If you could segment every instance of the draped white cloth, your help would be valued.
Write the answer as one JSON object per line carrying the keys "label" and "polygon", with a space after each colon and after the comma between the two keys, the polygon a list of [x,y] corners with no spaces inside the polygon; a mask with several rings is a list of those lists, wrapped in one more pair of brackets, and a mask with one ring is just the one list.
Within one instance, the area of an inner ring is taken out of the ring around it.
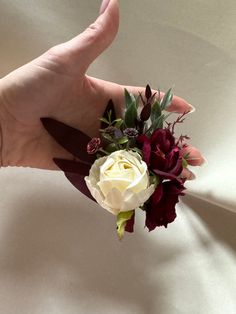
{"label": "draped white cloth", "polygon": [[[167,1],[151,0],[120,1],[121,15],[120,31],[115,42],[90,68],[89,74],[104,79],[128,85],[145,85],[150,82],[151,87],[165,90],[174,84],[174,92],[186,99],[196,107],[196,112],[188,117],[183,130],[191,136],[192,143],[200,149],[208,160],[206,165],[196,170],[197,179],[188,184],[189,194],[178,207],[178,219],[166,230],[162,228],[150,234],[143,228],[143,217],[138,216],[135,235],[127,234],[122,244],[116,240],[114,217],[84,197],[67,182],[62,173],[57,172],[18,168],[1,169],[0,182],[1,197],[0,214],[0,312],[8,314],[14,313],[47,314],[101,313],[170,314],[182,313],[232,314],[236,313],[236,233],[236,169],[236,111],[235,102],[236,50],[235,31],[236,1],[197,0]],[[100,3],[96,0],[40,0],[1,0],[0,5],[0,73],[1,77],[40,54],[53,45],[65,41],[80,32],[96,18]]]}

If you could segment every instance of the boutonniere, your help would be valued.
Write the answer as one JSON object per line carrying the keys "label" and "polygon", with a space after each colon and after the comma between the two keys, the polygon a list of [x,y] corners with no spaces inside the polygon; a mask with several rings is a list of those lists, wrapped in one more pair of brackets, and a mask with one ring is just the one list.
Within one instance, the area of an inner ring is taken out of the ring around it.
{"label": "boutonniere", "polygon": [[51,118],[41,118],[42,122],[47,131],[53,136],[55,140],[76,157],[78,161],[60,159],[55,157],[54,161],[65,174],[68,180],[81,192],[95,201],[103,208],[116,216],[116,227],[119,240],[123,237],[125,232],[134,232],[135,215],[137,210],[142,210],[145,214],[145,225],[150,232],[157,227],[166,226],[176,219],[176,205],[179,201],[179,197],[184,194],[185,173],[188,169],[189,163],[188,142],[190,138],[184,134],[176,137],[175,132],[176,125],[182,123],[189,112],[182,113],[172,122],[168,122],[169,114],[165,110],[172,100],[173,95],[170,89],[161,99],[160,93],[152,93],[151,88],[147,85],[144,95],[140,94],[136,97],[125,89],[124,94],[125,108],[123,117],[117,117],[112,99],[108,104],[101,120],[100,137],[91,138],[79,130]]}

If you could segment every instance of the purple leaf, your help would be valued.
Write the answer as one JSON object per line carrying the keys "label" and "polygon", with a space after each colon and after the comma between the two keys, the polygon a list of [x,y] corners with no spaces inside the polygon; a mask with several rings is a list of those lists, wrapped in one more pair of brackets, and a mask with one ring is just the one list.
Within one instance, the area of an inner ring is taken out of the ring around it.
{"label": "purple leaf", "polygon": [[64,148],[72,154],[80,159],[85,162],[91,164],[95,161],[95,156],[87,154],[87,145],[91,138],[80,130],[76,129],[65,124],[52,118],[41,118],[42,123],[45,128],[52,137]]}
{"label": "purple leaf", "polygon": [[152,95],[152,93],[151,89],[149,85],[146,86],[145,95],[146,99],[150,99]]}
{"label": "purple leaf", "polygon": [[140,119],[143,121],[147,121],[150,117],[151,113],[151,103],[147,103],[143,108],[140,115]]}
{"label": "purple leaf", "polygon": [[70,182],[82,193],[88,197],[92,200],[96,202],[92,196],[85,182],[84,177],[83,175],[73,173],[69,172],[65,172],[65,175]]}
{"label": "purple leaf", "polygon": [[[110,118],[111,122],[112,121],[116,120],[116,116],[115,107],[113,101],[110,99],[108,102],[107,106],[103,115],[103,118],[107,119],[109,122],[109,112],[111,113]],[[107,125],[105,122],[101,122],[101,127],[99,128],[104,129],[108,126]]]}
{"label": "purple leaf", "polygon": [[53,159],[55,163],[62,171],[70,173],[79,174],[83,176],[85,176],[89,175],[90,166],[89,165],[79,161],[68,160],[57,158],[53,158]]}

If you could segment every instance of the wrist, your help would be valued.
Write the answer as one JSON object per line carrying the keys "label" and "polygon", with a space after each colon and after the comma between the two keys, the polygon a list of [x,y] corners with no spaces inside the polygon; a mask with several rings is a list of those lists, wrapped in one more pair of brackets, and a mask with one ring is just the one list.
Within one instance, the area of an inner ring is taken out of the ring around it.
{"label": "wrist", "polygon": [[3,165],[3,139],[2,124],[2,113],[3,109],[2,111],[3,103],[1,97],[1,91],[0,94],[0,169]]}
{"label": "wrist", "polygon": [[5,109],[4,96],[3,98],[1,79],[0,82],[0,168],[2,167],[6,167],[8,166],[5,161],[6,158],[4,158],[5,140],[4,131],[5,127],[4,127],[6,119]]}

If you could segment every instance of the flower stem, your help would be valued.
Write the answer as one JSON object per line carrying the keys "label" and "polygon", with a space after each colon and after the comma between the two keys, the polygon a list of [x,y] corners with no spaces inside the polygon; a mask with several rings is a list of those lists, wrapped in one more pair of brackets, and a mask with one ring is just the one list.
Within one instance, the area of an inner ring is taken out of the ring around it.
{"label": "flower stem", "polygon": [[103,149],[101,148],[98,150],[106,155],[110,155],[110,153],[109,153]]}

